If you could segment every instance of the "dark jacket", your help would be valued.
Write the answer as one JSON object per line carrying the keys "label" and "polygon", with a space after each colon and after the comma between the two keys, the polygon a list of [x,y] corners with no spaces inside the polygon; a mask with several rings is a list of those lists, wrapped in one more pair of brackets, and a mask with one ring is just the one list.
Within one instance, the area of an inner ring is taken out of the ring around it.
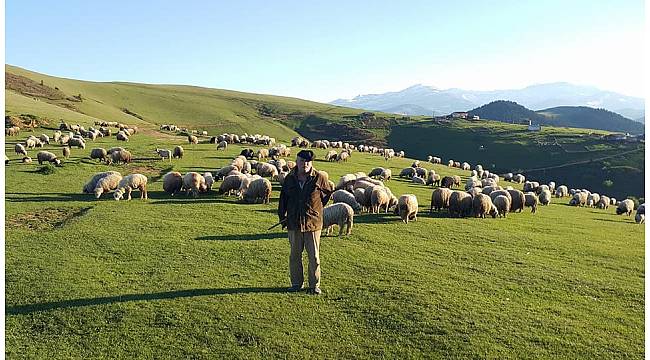
{"label": "dark jacket", "polygon": [[296,174],[297,169],[294,168],[285,178],[280,195],[278,210],[279,221],[286,219],[286,225],[288,230],[298,230],[302,232],[306,232],[322,230],[323,220],[323,208],[327,203],[333,191],[327,179],[313,168],[301,190]]}

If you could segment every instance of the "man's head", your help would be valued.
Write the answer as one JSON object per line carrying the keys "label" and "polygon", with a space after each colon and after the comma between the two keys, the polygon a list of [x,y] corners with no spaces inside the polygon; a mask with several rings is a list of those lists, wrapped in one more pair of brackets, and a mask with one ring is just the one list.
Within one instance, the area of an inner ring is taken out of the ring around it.
{"label": "man's head", "polygon": [[307,174],[311,172],[313,165],[312,160],[313,162],[314,153],[310,150],[302,150],[297,154],[296,163],[296,167],[299,174]]}

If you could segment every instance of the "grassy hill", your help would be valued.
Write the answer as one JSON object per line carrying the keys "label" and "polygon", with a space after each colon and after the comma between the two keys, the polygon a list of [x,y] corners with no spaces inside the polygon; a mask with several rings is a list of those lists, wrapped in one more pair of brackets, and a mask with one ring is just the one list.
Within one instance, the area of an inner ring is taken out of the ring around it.
{"label": "grassy hill", "polygon": [[[296,135],[295,129],[318,127],[323,123],[338,122],[346,116],[349,120],[343,130],[357,131],[357,135],[373,141],[373,132],[355,130],[354,117],[363,111],[292,98],[189,86],[167,85],[155,85],[115,82],[94,82],[60,78],[34,72],[6,64],[5,69],[6,87],[6,114],[13,115],[28,113],[46,117],[56,122],[62,119],[88,124],[97,119],[120,122],[154,128],[161,124],[170,123],[189,128],[206,130],[213,135],[225,131],[239,133],[262,133],[284,140]],[[321,130],[322,135],[334,135],[327,132]]]}
{"label": "grassy hill", "polygon": [[[539,133],[526,132],[524,127],[495,121],[439,123],[429,121],[424,117],[398,117],[393,114],[376,113],[369,117],[361,115],[364,111],[291,98],[188,86],[83,81],[54,77],[6,65],[6,115],[32,114],[50,120],[50,126],[56,126],[61,119],[74,123],[89,124],[98,119],[137,125],[143,128],[154,129],[161,124],[170,123],[198,130],[206,130],[212,135],[228,132],[264,133],[285,141],[298,134],[314,139],[322,138],[337,139],[354,143],[367,143],[403,149],[411,156],[422,159],[431,154],[468,162],[487,164],[494,170],[500,172],[528,170],[530,175],[541,180],[563,182],[575,187],[587,187],[601,193],[608,193],[620,197],[631,195],[642,197],[644,192],[644,163],[643,144],[611,143],[598,138],[604,131],[546,127]],[[501,110],[497,113],[481,113],[482,118],[492,118],[509,111],[507,119],[519,119],[525,117],[548,118],[511,102],[496,102],[483,109]],[[592,161],[579,167],[563,166],[570,163]],[[619,154],[626,156],[611,157]]]}
{"label": "grassy hill", "polygon": [[[275,181],[271,205],[245,205],[212,192],[195,199],[180,196],[173,198],[163,193],[160,176],[171,169],[183,172],[213,170],[227,164],[242,148],[234,145],[218,153],[211,144],[187,145],[181,137],[160,137],[153,133],[134,135],[126,146],[139,158],[151,157],[153,147],[185,146],[186,157],[172,162],[141,160],[129,165],[107,166],[88,160],[89,147],[126,145],[108,137],[92,142],[85,151],[72,149],[72,157],[50,175],[37,174],[38,164],[21,164],[12,151],[17,138],[8,137],[5,150],[12,160],[5,170],[5,249],[6,253],[5,354],[8,358],[369,358],[439,357],[444,358],[640,358],[644,356],[644,227],[609,210],[568,207],[568,198],[556,199],[533,215],[529,210],[500,219],[448,218],[446,212],[427,214],[432,188],[395,178],[387,183],[395,194],[414,193],[421,204],[418,220],[405,225],[392,214],[358,214],[350,237],[323,237],[321,247],[323,297],[287,293],[289,249],[285,231],[266,229],[275,222],[279,186]],[[81,186],[93,173],[111,169],[127,174],[136,171],[149,176],[149,201],[118,201],[81,194]],[[317,149],[316,168],[328,171],[333,181],[345,173],[386,166],[396,174],[413,159],[384,159],[375,155],[354,153],[349,162],[339,164],[322,161],[326,151]],[[425,163],[440,174],[467,177],[467,172]],[[44,147],[60,155],[60,146]],[[36,129],[35,134],[52,130]]]}
{"label": "grassy hill", "polygon": [[577,188],[588,188],[601,193],[611,194],[618,198],[630,195],[642,197],[645,191],[644,168],[644,143],[614,142],[605,141],[600,137],[608,132],[602,131],[546,127],[539,132],[529,132],[526,126],[484,120],[477,122],[457,120],[447,124],[429,120],[411,124],[406,124],[392,128],[388,139],[390,144],[417,158],[425,159],[427,155],[440,156],[444,159],[454,159],[458,161],[467,161],[473,164],[480,163],[490,170],[502,174],[508,172],[521,172],[532,178],[547,182],[552,181],[564,183]]}
{"label": "grassy hill", "polygon": [[514,102],[510,101],[498,100],[474,109],[469,112],[472,115],[477,115],[485,119],[490,119],[512,123],[519,123],[530,120],[534,124],[538,124],[565,127],[595,129],[618,132],[627,132],[635,134],[644,133],[644,124],[624,117],[616,113],[603,109],[595,109],[590,107],[580,106],[564,106],[535,111],[526,108]]}

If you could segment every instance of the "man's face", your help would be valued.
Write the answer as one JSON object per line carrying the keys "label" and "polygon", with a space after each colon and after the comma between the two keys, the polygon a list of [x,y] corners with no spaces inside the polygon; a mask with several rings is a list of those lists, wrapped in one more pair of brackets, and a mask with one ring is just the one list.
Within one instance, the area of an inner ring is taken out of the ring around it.
{"label": "man's face", "polygon": [[312,161],[308,161],[304,159],[301,157],[297,157],[296,162],[296,168],[297,166],[299,172],[303,174],[305,174],[311,172],[312,166]]}

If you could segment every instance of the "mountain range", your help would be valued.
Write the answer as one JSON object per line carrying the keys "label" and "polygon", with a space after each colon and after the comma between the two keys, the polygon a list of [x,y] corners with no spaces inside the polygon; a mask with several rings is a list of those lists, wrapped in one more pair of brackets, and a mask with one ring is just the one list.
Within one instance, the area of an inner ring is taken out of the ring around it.
{"label": "mountain range", "polygon": [[478,115],[481,119],[491,119],[511,123],[520,123],[524,121],[529,121],[534,124],[548,125],[559,127],[567,127],[597,129],[602,130],[622,132],[628,132],[634,134],[644,133],[644,124],[631,120],[613,112],[603,109],[597,109],[581,106],[563,106],[534,111],[512,101],[497,100],[469,111],[470,116]]}
{"label": "mountain range", "polygon": [[586,86],[576,85],[565,82],[550,83],[534,85],[519,89],[480,91],[467,90],[456,88],[444,89],[418,84],[400,91],[377,94],[360,95],[350,99],[336,99],[330,104],[369,110],[389,112],[410,115],[444,115],[456,111],[466,111],[497,100],[507,100],[515,102],[535,111],[549,108],[563,106],[584,106],[594,108],[603,108],[633,120],[643,122],[645,111],[644,99],[620,94],[615,92],[602,90],[592,86]]}

